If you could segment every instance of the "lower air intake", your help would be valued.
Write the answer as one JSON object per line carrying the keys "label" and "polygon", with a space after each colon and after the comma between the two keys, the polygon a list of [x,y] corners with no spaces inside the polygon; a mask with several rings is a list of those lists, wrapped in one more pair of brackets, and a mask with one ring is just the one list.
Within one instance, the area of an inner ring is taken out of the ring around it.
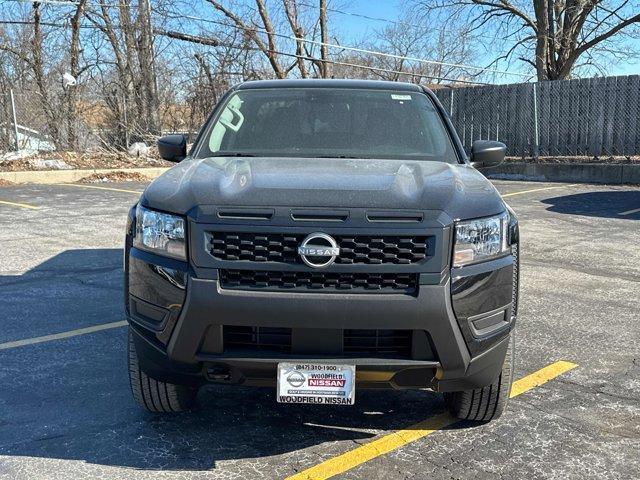
{"label": "lower air intake", "polygon": [[396,293],[411,293],[417,290],[418,281],[417,274],[413,273],[350,273],[328,272],[291,272],[240,270],[219,270],[220,286],[225,289],[246,289],[303,291],[336,292]]}

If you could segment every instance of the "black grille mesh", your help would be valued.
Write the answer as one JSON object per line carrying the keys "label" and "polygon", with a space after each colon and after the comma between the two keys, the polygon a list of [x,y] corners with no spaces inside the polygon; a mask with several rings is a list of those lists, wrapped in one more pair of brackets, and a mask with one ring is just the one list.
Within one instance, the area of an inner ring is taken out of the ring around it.
{"label": "black grille mesh", "polygon": [[513,263],[513,279],[512,302],[512,317],[515,317],[517,314],[518,303],[519,281],[519,258],[518,245],[514,244],[511,248],[512,248]]}
{"label": "black grille mesh", "polygon": [[[297,253],[297,249],[307,234],[258,233],[248,232],[207,232],[207,249],[213,257],[220,260],[235,261],[268,262],[278,262],[292,264],[303,264]],[[336,260],[336,264],[370,264],[374,265],[387,264],[411,264],[423,260],[429,256],[430,237],[409,235],[403,236],[333,236],[341,250],[340,256]]]}
{"label": "black grille mesh", "polygon": [[343,345],[345,353],[351,353],[392,355],[404,357],[410,357],[411,354],[412,330],[384,330],[346,329],[343,333]]}
{"label": "black grille mesh", "polygon": [[[344,329],[343,334],[343,354],[348,355],[362,355],[385,356],[397,358],[411,358],[412,330]],[[226,351],[235,350],[248,350],[271,351],[286,353],[291,353],[292,329],[279,327],[233,326],[227,325],[223,327],[224,337],[224,347]]]}
{"label": "black grille mesh", "polygon": [[325,292],[336,291],[354,291],[408,293],[415,291],[418,283],[417,274],[405,273],[350,273],[328,272],[291,272],[220,269],[219,274],[220,286],[227,289],[263,289],[268,290],[321,291]]}
{"label": "black grille mesh", "polygon": [[229,348],[276,351],[288,352],[291,348],[291,328],[247,326],[223,326],[223,332],[225,349]]}

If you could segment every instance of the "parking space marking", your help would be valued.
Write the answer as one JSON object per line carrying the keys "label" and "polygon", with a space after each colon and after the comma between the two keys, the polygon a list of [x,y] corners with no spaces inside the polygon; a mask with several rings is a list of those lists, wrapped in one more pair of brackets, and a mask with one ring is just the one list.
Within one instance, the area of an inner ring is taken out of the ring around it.
{"label": "parking space marking", "polygon": [[105,330],[117,328],[127,325],[127,321],[118,321],[114,322],[108,323],[78,329],[64,332],[37,337],[3,343],[0,343],[0,350],[4,350],[24,346],[47,342],[55,340],[64,339],[72,337]]}
{"label": "parking space marking", "polygon": [[111,191],[138,194],[138,195],[143,193],[143,191],[140,191],[124,189],[108,187],[103,187],[91,185],[85,185],[65,183],[55,184],[56,185],[61,186],[76,187],[78,188],[93,189]]}
{"label": "parking space marking", "polygon": [[623,212],[620,212],[619,215],[623,215],[624,216],[629,215],[640,212],[640,208],[636,208],[638,209],[634,209]]}
{"label": "parking space marking", "polygon": [[566,361],[558,361],[513,382],[510,394],[510,399],[524,393],[534,388],[542,385],[564,373],[577,367],[578,365],[574,363]]}
{"label": "parking space marking", "polygon": [[509,193],[502,195],[503,198],[530,193],[541,191],[551,190],[556,189],[572,187],[578,185],[576,184],[571,184],[567,185],[563,185],[539,188],[516,192]]}
{"label": "parking space marking", "polygon": [[[370,460],[400,448],[459,421],[448,414],[439,414],[401,430],[383,436],[366,444],[344,453],[287,478],[286,480],[314,480],[327,479],[352,469]],[[577,367],[577,364],[565,361],[558,361],[543,368],[514,382],[509,397],[515,397],[545,383],[570,370]]]}
{"label": "parking space marking", "polygon": [[13,206],[30,209],[39,209],[39,207],[37,206],[27,204],[12,202],[0,200],[0,204],[6,205]]}

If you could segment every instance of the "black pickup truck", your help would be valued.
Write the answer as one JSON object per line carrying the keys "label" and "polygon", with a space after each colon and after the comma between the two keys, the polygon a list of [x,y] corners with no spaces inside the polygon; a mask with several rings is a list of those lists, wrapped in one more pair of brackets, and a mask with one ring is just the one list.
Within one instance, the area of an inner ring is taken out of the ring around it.
{"label": "black pickup truck", "polygon": [[497,141],[477,140],[468,159],[445,111],[432,92],[418,85],[388,82],[333,80],[280,80],[248,82],[232,88],[219,102],[189,151],[183,135],[164,136],[157,143],[162,157],[179,163],[149,185],[129,215],[126,237],[125,260],[125,304],[129,324],[129,372],[133,396],[143,408],[157,413],[191,409],[199,387],[208,382],[275,387],[278,402],[350,405],[369,388],[428,389],[442,393],[450,410],[460,418],[485,422],[499,416],[507,403],[513,373],[514,331],[518,298],[518,223],[514,213],[477,167],[497,165],[504,160],[505,146]]}

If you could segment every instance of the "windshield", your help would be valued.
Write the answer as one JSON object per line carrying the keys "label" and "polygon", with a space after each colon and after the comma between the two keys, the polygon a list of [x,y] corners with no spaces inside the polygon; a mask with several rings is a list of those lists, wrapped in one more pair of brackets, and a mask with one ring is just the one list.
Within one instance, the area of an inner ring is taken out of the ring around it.
{"label": "windshield", "polygon": [[355,89],[284,88],[240,90],[230,96],[220,114],[216,116],[208,127],[196,151],[196,158],[227,155],[232,156],[270,156],[320,158],[324,157],[351,158],[378,158],[430,160],[457,163],[457,158],[448,134],[431,99],[426,94],[402,91]]}

